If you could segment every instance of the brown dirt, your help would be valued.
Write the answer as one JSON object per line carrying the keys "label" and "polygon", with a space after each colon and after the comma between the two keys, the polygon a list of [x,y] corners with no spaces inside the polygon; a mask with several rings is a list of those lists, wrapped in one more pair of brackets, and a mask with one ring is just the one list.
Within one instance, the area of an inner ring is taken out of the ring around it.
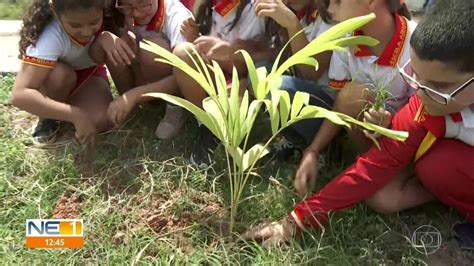
{"label": "brown dirt", "polygon": [[[136,201],[137,205],[128,203],[128,206],[136,205],[140,206],[138,213],[140,219],[136,222],[128,218],[125,222],[131,230],[135,230],[144,226],[149,228],[158,235],[180,231],[196,223],[212,226],[225,212],[222,204],[215,197],[208,193],[195,191],[189,192],[178,189],[168,197],[156,194],[151,196],[145,201],[143,201],[144,195],[137,196]],[[189,197],[192,202],[196,207],[193,211],[184,211],[180,213],[173,213],[173,207],[177,202],[180,197]],[[130,213],[130,208],[126,206],[122,210],[122,214],[126,215]],[[122,238],[121,234],[118,238]]]}
{"label": "brown dirt", "polygon": [[474,265],[474,253],[461,250],[456,240],[450,239],[442,244],[441,248],[435,253],[429,256],[425,261],[428,265],[433,266],[443,266],[447,265],[464,266],[469,266]]}
{"label": "brown dirt", "polygon": [[60,199],[58,201],[52,212],[52,219],[75,219],[80,218],[80,211],[84,204],[80,198],[80,197],[75,194],[71,194],[66,192],[64,196]]}

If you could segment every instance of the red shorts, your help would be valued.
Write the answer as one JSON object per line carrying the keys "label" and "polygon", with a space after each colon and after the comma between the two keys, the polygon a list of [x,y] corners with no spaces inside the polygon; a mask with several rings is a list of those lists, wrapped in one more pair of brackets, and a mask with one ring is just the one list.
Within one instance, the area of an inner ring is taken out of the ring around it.
{"label": "red shorts", "polygon": [[72,92],[69,94],[71,95],[75,94],[80,88],[89,78],[94,77],[98,77],[103,78],[108,84],[109,80],[108,79],[106,67],[103,65],[97,65],[86,69],[76,70],[76,85]]}

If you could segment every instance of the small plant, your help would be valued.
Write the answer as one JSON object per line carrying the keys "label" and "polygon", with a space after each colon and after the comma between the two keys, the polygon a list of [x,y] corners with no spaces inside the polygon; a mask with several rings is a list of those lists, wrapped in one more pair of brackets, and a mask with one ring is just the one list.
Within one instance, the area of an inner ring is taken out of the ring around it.
{"label": "small plant", "polygon": [[[146,96],[157,97],[184,108],[194,114],[223,144],[226,154],[227,168],[230,185],[230,200],[231,204],[230,219],[230,232],[233,229],[241,196],[258,160],[268,154],[267,147],[275,137],[285,128],[303,119],[318,118],[325,118],[336,124],[348,127],[355,124],[367,129],[398,140],[404,140],[409,135],[405,132],[395,132],[372,124],[361,122],[349,116],[327,110],[323,108],[309,105],[309,94],[298,91],[291,102],[288,92],[280,89],[281,77],[289,68],[298,64],[305,64],[318,68],[318,63],[313,56],[319,53],[331,50],[345,50],[343,47],[361,44],[371,46],[377,44],[377,40],[364,36],[343,37],[374,19],[375,15],[369,15],[348,20],[337,25],[321,35],[280,65],[281,54],[288,44],[281,50],[269,74],[264,67],[256,69],[250,55],[245,51],[239,51],[245,59],[252,88],[255,99],[251,100],[249,92],[245,91],[241,100],[239,96],[239,77],[235,67],[233,70],[232,83],[229,97],[225,76],[219,65],[214,60],[211,65],[206,65],[200,56],[191,56],[199,54],[194,50],[187,53],[193,59],[194,67],[190,66],[179,58],[168,51],[153,43],[146,41],[142,42],[142,48],[161,56],[156,61],[168,64],[189,74],[210,96],[203,101],[203,110],[188,101],[178,97],[161,93],[153,93]],[[264,105],[270,116],[272,135],[266,143],[248,147],[248,139],[258,113]]]}
{"label": "small plant", "polygon": [[[397,76],[397,73],[393,73],[395,74],[381,76],[380,80],[376,78],[374,79],[370,78],[366,73],[364,78],[369,81],[365,85],[370,94],[373,96],[373,102],[368,104],[362,111],[362,113],[370,109],[372,109],[378,112],[382,109],[386,111],[386,103],[388,99],[393,99],[393,95],[391,94],[390,89],[394,81]],[[365,136],[371,140],[377,147],[379,149],[381,149],[380,145],[377,139],[379,134],[372,134],[365,131]],[[379,76],[378,68],[376,64],[375,73],[375,77]]]}

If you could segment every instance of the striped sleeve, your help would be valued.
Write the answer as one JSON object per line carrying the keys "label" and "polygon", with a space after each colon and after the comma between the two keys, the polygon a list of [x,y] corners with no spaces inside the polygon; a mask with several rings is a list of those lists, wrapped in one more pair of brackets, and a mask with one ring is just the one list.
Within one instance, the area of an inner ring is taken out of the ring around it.
{"label": "striped sleeve", "polygon": [[59,58],[63,53],[65,49],[65,44],[60,33],[55,26],[50,24],[44,30],[35,44],[27,47],[25,54],[22,59],[23,64],[24,63],[47,68],[54,68],[55,65]]}

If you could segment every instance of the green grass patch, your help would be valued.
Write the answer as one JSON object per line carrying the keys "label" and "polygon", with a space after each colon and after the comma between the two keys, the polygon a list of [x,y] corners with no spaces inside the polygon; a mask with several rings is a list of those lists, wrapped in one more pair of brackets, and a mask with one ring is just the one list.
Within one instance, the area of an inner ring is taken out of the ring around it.
{"label": "green grass patch", "polygon": [[[320,265],[365,265],[384,264],[421,265],[434,260],[443,264],[471,264],[473,257],[471,253],[460,252],[451,236],[450,228],[453,221],[460,219],[457,213],[437,203],[395,215],[384,216],[374,213],[362,205],[334,215],[324,230],[305,233],[284,247],[267,247],[243,241],[239,234],[256,224],[266,220],[275,220],[285,215],[299,199],[293,192],[291,178],[296,168],[295,163],[263,162],[257,170],[260,176],[253,178],[244,197],[238,216],[237,234],[229,236],[224,233],[227,225],[228,205],[228,181],[225,175],[223,159],[218,150],[216,157],[218,162],[213,169],[199,170],[188,163],[191,148],[197,134],[197,125],[190,120],[182,134],[174,141],[164,142],[153,139],[154,131],[164,111],[163,104],[150,104],[139,107],[122,129],[99,136],[96,151],[87,151],[66,137],[55,146],[41,149],[31,145],[29,130],[35,118],[13,107],[8,103],[14,78],[8,75],[0,80],[0,192],[0,256],[3,264],[37,264],[56,263],[81,264],[88,263],[99,264],[256,264],[279,265],[299,264]],[[25,219],[49,218],[60,213],[70,214],[85,220],[85,248],[78,250],[26,250],[25,245]],[[436,257],[426,258],[411,247],[408,240],[416,228],[431,223],[441,231],[446,248],[438,252]],[[329,163],[322,171],[319,187],[325,184],[344,167],[339,163]]]}
{"label": "green grass patch", "polygon": [[28,0],[0,0],[0,19],[3,20],[21,20],[23,17],[24,12],[30,3],[32,1]]}

